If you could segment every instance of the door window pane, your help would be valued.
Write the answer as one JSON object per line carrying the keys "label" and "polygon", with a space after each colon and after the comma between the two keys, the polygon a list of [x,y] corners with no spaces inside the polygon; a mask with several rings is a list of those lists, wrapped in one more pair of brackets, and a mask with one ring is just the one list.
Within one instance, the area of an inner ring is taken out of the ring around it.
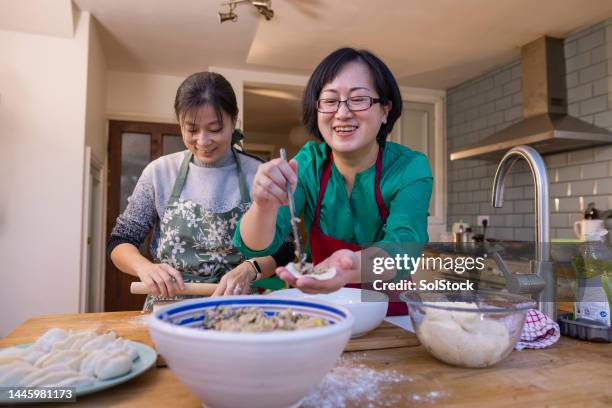
{"label": "door window pane", "polygon": [[181,136],[179,135],[163,135],[162,150],[162,154],[165,155],[182,151],[186,149]]}
{"label": "door window pane", "polygon": [[122,133],[121,150],[121,176],[120,213],[124,210],[127,205],[127,199],[132,193],[143,170],[150,161],[151,139],[150,134],[142,133],[126,133]]}

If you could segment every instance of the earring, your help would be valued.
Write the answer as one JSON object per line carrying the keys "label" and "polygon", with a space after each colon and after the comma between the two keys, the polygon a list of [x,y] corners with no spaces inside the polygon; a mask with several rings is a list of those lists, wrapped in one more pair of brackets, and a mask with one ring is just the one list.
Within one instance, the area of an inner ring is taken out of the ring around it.
{"label": "earring", "polygon": [[382,120],[382,123],[383,125],[387,123],[387,119],[386,118]]}

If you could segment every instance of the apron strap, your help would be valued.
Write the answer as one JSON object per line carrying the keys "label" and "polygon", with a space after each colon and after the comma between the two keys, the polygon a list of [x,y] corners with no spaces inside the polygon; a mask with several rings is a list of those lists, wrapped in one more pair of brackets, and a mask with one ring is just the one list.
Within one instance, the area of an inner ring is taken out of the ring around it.
{"label": "apron strap", "polygon": [[242,203],[248,203],[251,201],[247,182],[241,166],[239,158],[234,147],[231,147],[233,156],[236,162],[239,180],[239,185]]}
{"label": "apron strap", "polygon": [[179,200],[181,192],[184,185],[189,165],[190,162],[193,155],[191,151],[185,151],[185,156],[181,164],[178,175],[175,181],[173,188],[172,193],[169,199],[169,202]]}
{"label": "apron strap", "polygon": [[[175,181],[171,195],[169,199],[169,202],[173,200],[178,200],[184,185],[190,162],[193,156],[192,151],[187,151],[179,169],[179,173]],[[251,201],[248,187],[245,176],[242,170],[241,165],[234,148],[232,148],[232,153],[237,165],[237,168],[239,180],[239,185],[242,203],[248,203]]]}

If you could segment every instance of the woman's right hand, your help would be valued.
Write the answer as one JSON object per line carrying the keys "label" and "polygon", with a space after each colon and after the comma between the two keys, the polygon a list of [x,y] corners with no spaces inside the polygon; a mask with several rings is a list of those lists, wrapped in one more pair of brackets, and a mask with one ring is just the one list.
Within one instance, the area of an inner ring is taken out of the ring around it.
{"label": "woman's right hand", "polygon": [[185,285],[181,273],[169,265],[162,263],[158,264],[150,263],[137,272],[139,278],[149,289],[152,295],[157,296],[170,297],[175,296],[175,289],[185,290]]}
{"label": "woman's right hand", "polygon": [[297,184],[297,179],[298,163],[294,159],[288,162],[280,158],[276,158],[259,166],[253,181],[252,194],[253,198],[253,202],[262,208],[276,208],[288,204],[288,196],[286,186],[287,181],[289,181],[293,192]]}

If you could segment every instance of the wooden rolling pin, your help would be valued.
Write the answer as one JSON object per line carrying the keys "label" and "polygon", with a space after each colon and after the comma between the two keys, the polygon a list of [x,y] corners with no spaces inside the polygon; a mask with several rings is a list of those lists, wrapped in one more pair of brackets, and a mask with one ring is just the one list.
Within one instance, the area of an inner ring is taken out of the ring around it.
{"label": "wooden rolling pin", "polygon": [[[185,283],[185,290],[175,289],[175,294],[180,295],[190,295],[211,296],[217,288],[219,284],[207,283]],[[149,287],[142,282],[132,282],[130,288],[130,292],[133,294],[151,294]]]}

